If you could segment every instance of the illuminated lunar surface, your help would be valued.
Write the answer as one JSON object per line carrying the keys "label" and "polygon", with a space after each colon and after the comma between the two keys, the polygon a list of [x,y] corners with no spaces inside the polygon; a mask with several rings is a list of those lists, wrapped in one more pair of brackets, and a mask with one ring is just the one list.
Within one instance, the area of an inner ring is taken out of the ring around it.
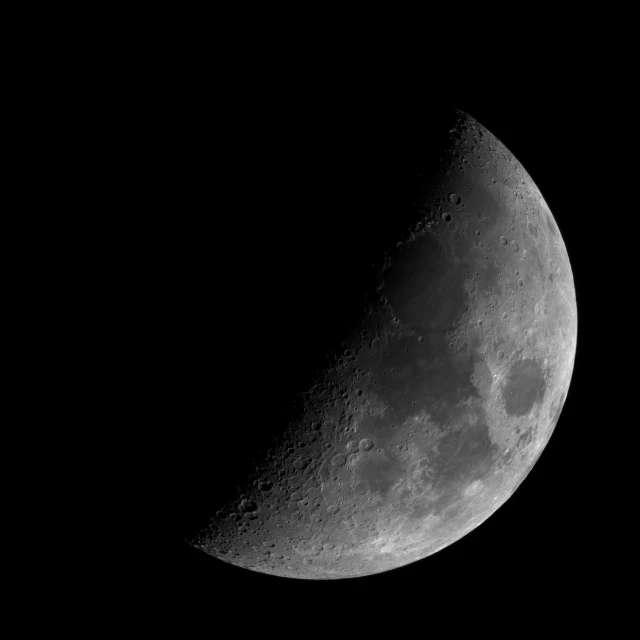
{"label": "illuminated lunar surface", "polygon": [[504,503],[531,469],[552,434],[566,398],[573,369],[577,334],[577,312],[572,272],[563,239],[544,198],[523,167],[498,139],[468,115],[457,111],[457,122],[448,135],[448,146],[437,171],[424,180],[415,201],[415,219],[387,256],[378,274],[376,293],[356,330],[346,336],[344,354],[321,374],[299,401],[300,414],[259,461],[234,500],[217,506],[212,486],[211,523],[190,542],[216,558],[256,571],[302,579],[333,579],[369,575],[406,565],[443,549],[477,527]]}

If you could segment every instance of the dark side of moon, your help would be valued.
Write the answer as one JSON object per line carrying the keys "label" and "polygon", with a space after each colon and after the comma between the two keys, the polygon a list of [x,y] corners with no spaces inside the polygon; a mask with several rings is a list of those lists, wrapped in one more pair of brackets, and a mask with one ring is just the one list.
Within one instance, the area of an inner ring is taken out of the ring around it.
{"label": "dark side of moon", "polygon": [[458,112],[438,169],[424,178],[415,202],[414,220],[386,256],[359,326],[346,337],[342,354],[298,400],[299,412],[268,451],[256,460],[254,470],[232,500],[216,503],[216,487],[211,487],[210,523],[189,542],[210,555],[248,569],[292,578],[331,579],[369,575],[406,565],[442,550],[478,526],[503,504],[527,475],[547,443],[560,416],[573,371],[577,334],[577,314],[573,277],[565,245],[548,206],[527,172],[499,140],[466,113]]}

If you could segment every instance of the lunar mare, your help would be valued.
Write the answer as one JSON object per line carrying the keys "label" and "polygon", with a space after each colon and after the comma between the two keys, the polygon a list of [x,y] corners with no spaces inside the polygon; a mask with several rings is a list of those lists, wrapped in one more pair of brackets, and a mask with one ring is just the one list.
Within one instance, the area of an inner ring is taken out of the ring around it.
{"label": "lunar mare", "polygon": [[415,219],[388,254],[359,327],[346,337],[343,353],[298,400],[299,412],[272,448],[256,461],[255,471],[233,501],[217,506],[212,486],[211,522],[191,543],[215,557],[252,570],[303,579],[330,579],[369,575],[405,565],[440,551],[477,527],[504,503],[531,469],[549,439],[562,410],[573,370],[577,335],[577,316],[574,283],[566,248],[550,209],[528,173],[499,140],[467,114],[458,111],[456,123],[449,133],[449,143],[437,173],[425,177],[414,204]]}

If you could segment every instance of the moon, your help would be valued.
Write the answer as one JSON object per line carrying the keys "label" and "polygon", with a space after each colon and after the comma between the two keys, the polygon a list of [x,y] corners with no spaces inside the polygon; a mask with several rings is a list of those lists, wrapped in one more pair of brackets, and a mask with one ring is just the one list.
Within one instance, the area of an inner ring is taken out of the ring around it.
{"label": "moon", "polygon": [[408,225],[383,256],[357,324],[346,328],[341,350],[295,402],[295,412],[269,449],[255,459],[254,467],[230,499],[221,500],[212,486],[209,501],[210,520],[189,542],[209,555],[250,570],[299,579],[339,579],[381,573],[428,557],[473,531],[505,502],[531,470],[549,440],[563,408],[573,371],[577,336],[577,308],[572,271],[562,235],[545,200],[526,170],[499,140],[469,115],[457,110],[440,160],[421,174]]}

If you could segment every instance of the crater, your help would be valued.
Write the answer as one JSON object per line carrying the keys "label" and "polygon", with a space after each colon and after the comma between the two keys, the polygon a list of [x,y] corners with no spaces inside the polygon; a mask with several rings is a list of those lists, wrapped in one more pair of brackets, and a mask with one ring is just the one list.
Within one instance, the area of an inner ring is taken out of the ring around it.
{"label": "crater", "polygon": [[360,481],[366,483],[371,491],[385,496],[397,481],[401,479],[404,475],[402,466],[399,461],[390,459],[383,452],[371,451],[366,453],[362,452],[360,458],[356,464],[356,475]]}
{"label": "crater", "polygon": [[513,364],[506,377],[501,390],[506,412],[509,416],[519,416],[528,415],[535,403],[541,401],[544,395],[546,384],[545,378],[540,363],[535,359],[524,359]]}

